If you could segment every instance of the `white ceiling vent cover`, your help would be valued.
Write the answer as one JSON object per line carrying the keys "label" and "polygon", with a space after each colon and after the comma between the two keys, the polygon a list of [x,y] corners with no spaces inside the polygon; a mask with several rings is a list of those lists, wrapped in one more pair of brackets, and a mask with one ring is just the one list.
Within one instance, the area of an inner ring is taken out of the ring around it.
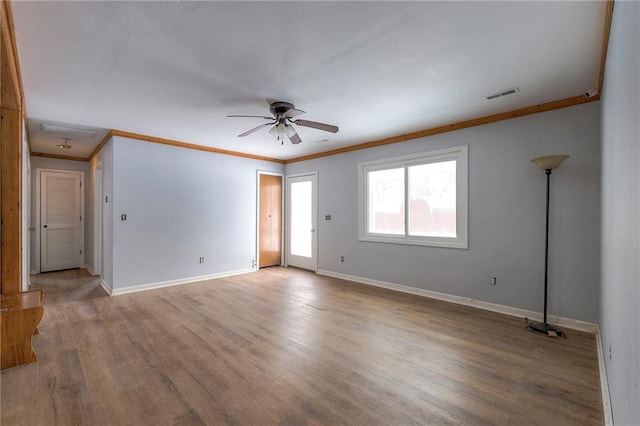
{"label": "white ceiling vent cover", "polygon": [[52,133],[70,135],[74,137],[85,138],[93,138],[97,133],[96,131],[69,127],[46,123],[42,123],[41,127],[44,133]]}
{"label": "white ceiling vent cover", "polygon": [[490,100],[498,98],[509,95],[514,94],[519,92],[519,88],[516,87],[492,94],[486,96],[485,99]]}

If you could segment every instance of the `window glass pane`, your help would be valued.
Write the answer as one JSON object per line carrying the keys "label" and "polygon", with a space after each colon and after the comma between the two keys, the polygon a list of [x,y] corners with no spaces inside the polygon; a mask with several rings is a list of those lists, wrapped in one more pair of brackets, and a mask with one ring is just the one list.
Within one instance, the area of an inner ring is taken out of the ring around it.
{"label": "window glass pane", "polygon": [[312,182],[307,181],[301,182],[292,182],[290,189],[291,216],[290,219],[291,226],[290,231],[290,242],[291,246],[290,251],[292,255],[310,258],[312,255],[312,231],[313,225],[312,202]]}
{"label": "window glass pane", "polygon": [[372,233],[393,234],[397,234],[404,235],[404,168],[398,168],[384,170],[370,171],[367,173],[368,195],[368,232]]}
{"label": "window glass pane", "polygon": [[456,161],[446,161],[408,167],[409,179],[409,235],[420,236],[449,237],[456,238]]}

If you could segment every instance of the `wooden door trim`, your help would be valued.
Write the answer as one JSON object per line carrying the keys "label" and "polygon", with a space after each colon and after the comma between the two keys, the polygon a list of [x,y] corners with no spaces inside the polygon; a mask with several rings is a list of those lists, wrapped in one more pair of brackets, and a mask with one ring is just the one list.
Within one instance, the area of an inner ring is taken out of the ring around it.
{"label": "wooden door trim", "polygon": [[284,266],[285,258],[284,250],[285,246],[284,242],[285,234],[285,224],[286,220],[285,215],[285,188],[286,182],[284,173],[260,170],[257,170],[256,179],[256,237],[255,256],[253,268],[255,270],[259,270],[260,260],[260,213],[260,179],[261,175],[265,175],[278,176],[282,178],[281,209],[281,259],[280,264]]}
{"label": "wooden door trim", "polygon": [[0,162],[1,166],[0,191],[2,195],[0,203],[0,214],[2,223],[0,237],[1,241],[0,260],[1,271],[0,278],[0,293],[6,295],[18,293],[22,290],[23,270],[23,230],[22,215],[24,206],[22,201],[23,191],[23,161],[24,157],[23,148],[22,125],[20,111],[2,107],[1,112],[1,126]]}
{"label": "wooden door trim", "polygon": [[[84,202],[84,195],[86,190],[85,183],[85,171],[74,171],[58,169],[42,168],[36,168],[36,182],[35,195],[36,202],[35,217],[35,231],[36,235],[35,250],[35,262],[34,269],[36,273],[41,273],[41,202],[42,198],[41,189],[41,184],[42,172],[53,172],[80,175],[81,188],[80,195],[80,209],[83,220],[80,233],[81,233],[81,248],[86,261],[85,233],[86,216]],[[80,266],[84,267],[86,262]]]}

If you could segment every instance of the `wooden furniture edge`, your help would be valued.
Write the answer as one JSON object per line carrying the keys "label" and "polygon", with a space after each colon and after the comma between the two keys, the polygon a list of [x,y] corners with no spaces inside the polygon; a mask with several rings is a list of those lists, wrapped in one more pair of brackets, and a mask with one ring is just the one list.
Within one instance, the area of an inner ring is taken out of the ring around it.
{"label": "wooden furniture edge", "polygon": [[1,329],[0,360],[0,369],[5,369],[31,363],[37,362],[37,355],[33,349],[32,340],[33,336],[39,334],[38,326],[44,315],[43,299],[45,294],[42,288],[18,293],[0,296],[0,325]]}

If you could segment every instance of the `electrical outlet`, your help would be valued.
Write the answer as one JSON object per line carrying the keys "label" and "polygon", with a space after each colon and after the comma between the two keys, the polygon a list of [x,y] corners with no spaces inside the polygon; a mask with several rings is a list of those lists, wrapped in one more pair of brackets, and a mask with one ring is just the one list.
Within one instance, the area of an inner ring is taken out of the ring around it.
{"label": "electrical outlet", "polygon": [[609,359],[611,362],[612,358],[612,351],[611,344],[609,344]]}
{"label": "electrical outlet", "polygon": [[490,279],[490,283],[493,287],[494,286],[497,284],[497,280],[496,277],[491,277]]}
{"label": "electrical outlet", "polygon": [[200,257],[199,259],[199,263],[205,263],[205,257]]}
{"label": "electrical outlet", "polygon": [[252,267],[255,268],[257,267],[257,261],[258,260],[254,259],[252,261]]}
{"label": "electrical outlet", "polygon": [[340,256],[340,262],[343,263],[344,263],[345,259],[344,256]]}

